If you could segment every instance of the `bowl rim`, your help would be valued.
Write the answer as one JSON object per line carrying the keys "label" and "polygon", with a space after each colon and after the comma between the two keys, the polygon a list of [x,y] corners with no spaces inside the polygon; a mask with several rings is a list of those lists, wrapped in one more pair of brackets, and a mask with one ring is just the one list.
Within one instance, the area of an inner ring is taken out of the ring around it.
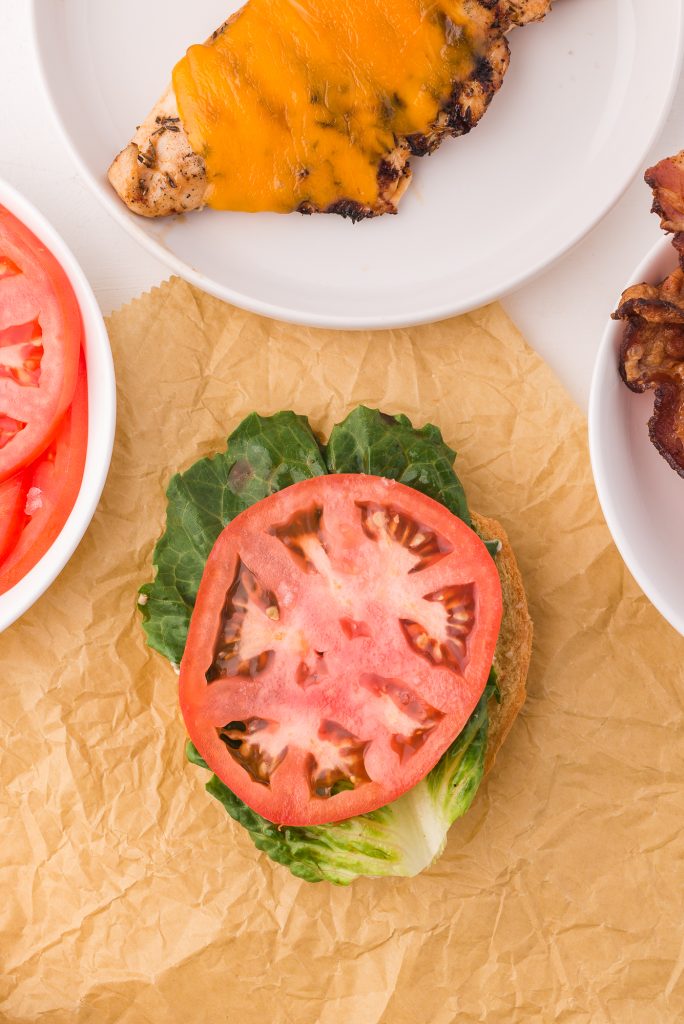
{"label": "bowl rim", "polygon": [[84,350],[87,368],[88,390],[88,437],[85,468],[78,495],[67,521],[59,535],[37,564],[14,586],[0,597],[0,632],[5,630],[24,614],[53,583],[72,556],[90,524],[100,499],[108,473],[113,449],[116,418],[116,387],[113,360],[107,331],[98,302],[85,274],[66,242],[40,211],[9,183],[0,177],[0,203],[19,219],[45,244],[62,266],[76,294],[84,325]]}
{"label": "bowl rim", "polygon": [[[610,320],[606,325],[595,361],[590,390],[588,412],[588,429],[590,460],[596,489],[603,514],[614,542],[630,573],[649,600],[660,613],[680,634],[684,636],[684,601],[679,609],[660,593],[623,525],[620,514],[620,504],[614,496],[608,483],[607,461],[609,456],[604,443],[605,436],[600,424],[604,389],[610,374],[616,372],[616,352],[624,327],[623,322]],[[661,276],[655,272],[656,265],[668,262],[667,257],[671,255],[672,269],[677,267],[677,258],[670,237],[660,237],[630,276],[624,287],[644,282],[656,283],[655,278]]]}

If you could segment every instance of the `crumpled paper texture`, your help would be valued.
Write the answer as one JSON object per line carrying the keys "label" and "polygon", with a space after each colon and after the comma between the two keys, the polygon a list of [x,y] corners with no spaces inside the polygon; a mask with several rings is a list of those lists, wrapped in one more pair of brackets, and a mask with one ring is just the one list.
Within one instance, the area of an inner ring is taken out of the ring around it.
{"label": "crumpled paper texture", "polygon": [[[238,311],[175,280],[113,315],[109,322],[119,384],[119,423],[112,469],[99,510],[75,557],[45,597],[0,639],[2,756],[0,762],[0,1019],[8,1024],[267,1022],[271,1024],[457,1024],[543,1021],[657,1024],[684,1019],[684,837],[684,642],[657,614],[629,577],[603,523],[591,480],[583,417],[497,305],[442,324],[388,332],[339,334],[276,323]],[[247,412],[294,408],[324,432],[358,402],[436,422],[459,453],[457,465],[473,507],[502,519],[520,559],[536,630],[528,701],[468,816],[452,828],[446,854],[433,868],[414,880],[361,880],[347,889],[303,883],[256,851],[248,837],[203,790],[204,773],[185,763],[175,673],[160,656],[146,650],[136,608],[137,587],[151,576],[151,551],[164,521],[166,484],[170,474],[223,447],[226,436]]]}

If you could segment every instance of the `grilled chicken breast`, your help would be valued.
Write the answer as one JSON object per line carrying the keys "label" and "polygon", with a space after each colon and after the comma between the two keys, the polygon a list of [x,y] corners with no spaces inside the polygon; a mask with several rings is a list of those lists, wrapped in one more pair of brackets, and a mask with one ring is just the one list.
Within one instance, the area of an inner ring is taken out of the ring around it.
{"label": "grilled chicken breast", "polygon": [[[554,0],[460,0],[461,23],[457,26],[442,12],[442,25],[447,46],[458,47],[464,36],[463,22],[472,22],[484,44],[465,74],[457,72],[464,60],[454,61],[454,74],[449,76],[447,97],[423,131],[400,134],[379,123],[377,131],[390,139],[376,163],[376,194],[369,199],[360,199],[346,193],[342,184],[338,195],[321,202],[303,192],[303,198],[290,208],[303,213],[330,212],[356,219],[397,212],[397,206],[411,180],[410,157],[432,153],[446,137],[464,135],[477,125],[501,85],[509,63],[509,49],[505,34],[510,28],[543,19]],[[130,210],[147,218],[190,212],[207,204],[230,208],[245,208],[215,201],[217,175],[212,178],[208,146],[192,145],[189,127],[182,119],[174,86],[170,86],[126,147],[116,158],[109,169],[109,181]],[[224,36],[223,43],[230,42],[231,28],[247,9],[248,5],[225,22],[211,37],[209,48]],[[352,136],[353,130],[338,123],[333,127]],[[239,74],[230,87],[238,91],[242,87]],[[397,109],[401,107],[400,97],[395,93]],[[377,115],[380,123],[386,117],[382,111]],[[310,174],[306,167],[301,176]]]}

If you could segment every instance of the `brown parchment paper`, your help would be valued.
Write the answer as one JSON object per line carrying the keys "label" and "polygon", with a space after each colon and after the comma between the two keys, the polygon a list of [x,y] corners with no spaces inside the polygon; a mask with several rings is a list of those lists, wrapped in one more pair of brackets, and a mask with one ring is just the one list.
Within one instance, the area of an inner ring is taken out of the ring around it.
{"label": "brown parchment paper", "polygon": [[[119,384],[119,425],[111,472],[99,511],[77,554],[48,594],[0,639],[1,820],[0,857],[0,1019],[11,1024],[250,1022],[273,1024],[496,1024],[515,1021],[664,1022],[684,1020],[683,864],[684,642],[655,612],[628,576],[603,523],[592,486],[582,416],[497,306],[434,326],[373,334],[315,331],[271,322],[226,306],[176,280],[122,310],[108,321]],[[151,552],[163,522],[169,474],[216,450],[246,412],[294,408],[324,432],[359,401],[437,423],[454,447],[472,507],[502,519],[520,559],[536,629],[528,702],[469,814],[452,828],[446,854],[433,868],[414,880],[362,880],[345,889],[302,883],[266,858],[203,790],[204,773],[185,763],[174,671],[145,645],[136,610],[136,589],[151,575]]]}

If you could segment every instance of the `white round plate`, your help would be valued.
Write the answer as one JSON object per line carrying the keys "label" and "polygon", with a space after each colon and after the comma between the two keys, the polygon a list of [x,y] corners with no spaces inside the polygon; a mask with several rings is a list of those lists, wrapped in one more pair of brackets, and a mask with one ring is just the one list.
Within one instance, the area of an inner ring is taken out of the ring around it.
{"label": "white round plate", "polygon": [[[589,407],[589,438],[593,473],[603,513],[616,544],[628,568],[646,595],[667,620],[684,636],[684,547],[681,542],[681,530],[684,519],[684,480],[664,461],[650,441],[647,425],[653,411],[654,393],[635,394],[625,386],[618,373],[618,356],[625,323],[611,321],[605,332],[594,370]],[[658,283],[677,266],[677,258],[671,243],[665,238],[660,241],[637,269],[629,283]]]}
{"label": "white round plate", "polygon": [[189,44],[205,39],[240,4],[239,0],[205,0],[196,6],[181,0],[117,0],[116,4],[83,0],[33,0],[35,40],[47,90],[77,164],[110,212],[138,239],[177,273],[223,299],[268,316],[307,324],[345,328],[380,328],[435,320],[476,307],[518,286],[572,246],[606,213],[636,174],[669,109],[681,63],[683,10],[681,0],[658,0],[656,17],[653,0],[558,0],[545,22],[511,32],[512,64],[501,91],[478,128],[465,138],[447,141],[433,157],[413,160],[415,178],[396,215],[354,225],[338,217],[223,213],[207,210],[177,219],[147,221],[129,213],[105,181],[108,165],[164,90],[173,67]]}
{"label": "white round plate", "polygon": [[57,577],[77,547],[93,517],[106,480],[112,453],[115,426],[116,394],[114,371],[108,336],[97,301],[83,272],[63,240],[34,206],[14,189],[0,179],[0,203],[26,225],[47,247],[57,259],[68,276],[77,298],[83,319],[88,380],[88,442],[83,479],[75,505],[62,531],[37,565],[11,589],[0,597],[0,632],[13,623],[38,599]]}

